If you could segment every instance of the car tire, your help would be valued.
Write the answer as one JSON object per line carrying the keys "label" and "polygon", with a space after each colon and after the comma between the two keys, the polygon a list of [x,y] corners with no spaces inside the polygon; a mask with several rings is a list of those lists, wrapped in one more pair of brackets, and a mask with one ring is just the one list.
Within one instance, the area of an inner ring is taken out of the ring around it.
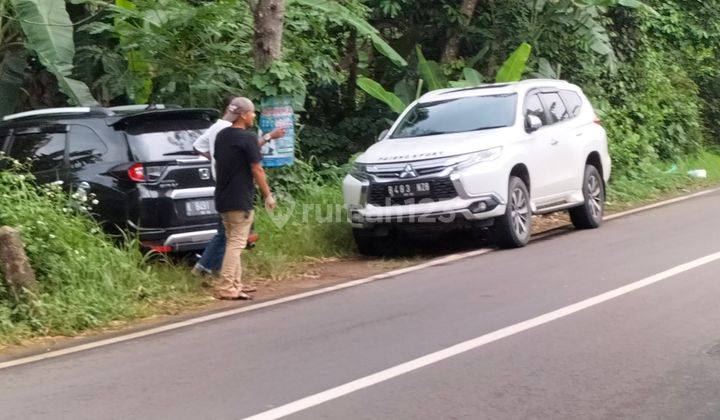
{"label": "car tire", "polygon": [[358,251],[361,255],[377,257],[384,256],[391,252],[393,243],[392,233],[386,236],[375,236],[369,230],[353,228],[353,235]]}
{"label": "car tire", "polygon": [[496,219],[495,226],[495,241],[498,246],[502,248],[515,248],[524,247],[530,240],[532,225],[532,212],[530,204],[530,196],[529,191],[524,181],[520,178],[511,175],[509,180],[508,193],[508,197],[505,214]]}
{"label": "car tire", "polygon": [[603,221],[605,197],[605,186],[601,175],[597,168],[592,165],[586,165],[585,170],[582,189],[584,200],[583,204],[569,210],[569,215],[574,226],[578,229],[594,229],[600,227]]}

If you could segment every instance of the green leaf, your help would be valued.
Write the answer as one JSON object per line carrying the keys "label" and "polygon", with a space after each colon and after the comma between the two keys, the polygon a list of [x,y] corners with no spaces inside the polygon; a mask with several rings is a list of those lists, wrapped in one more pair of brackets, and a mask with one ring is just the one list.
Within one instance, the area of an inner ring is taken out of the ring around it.
{"label": "green leaf", "polygon": [[417,88],[416,85],[406,79],[402,79],[395,85],[394,89],[394,93],[405,103],[409,103],[413,102],[416,98],[416,92]]}
{"label": "green leaf", "polygon": [[538,59],[538,68],[537,72],[533,74],[535,77],[551,79],[558,79],[559,75],[546,58],[542,57]]}
{"label": "green leaf", "polygon": [[27,47],[36,53],[38,58],[45,68],[56,76],[61,91],[69,97],[71,102],[81,105],[98,105],[86,84],[71,78],[75,51],[73,36],[73,28],[63,0],[12,0],[13,6],[27,40]]}
{"label": "green leaf", "polygon": [[384,89],[379,83],[371,79],[362,76],[358,78],[357,85],[364,91],[373,97],[383,102],[389,106],[393,112],[400,114],[408,106],[397,95]]}
{"label": "green leaf", "polygon": [[423,79],[427,84],[430,91],[440,89],[447,88],[449,85],[447,80],[440,66],[436,61],[428,60],[423,55],[421,47],[417,44],[416,49],[418,60],[418,70]]}
{"label": "green leaf", "polygon": [[520,80],[524,72],[532,49],[530,45],[526,43],[523,43],[512,53],[499,70],[496,76],[496,82],[499,83],[514,82]]}
{"label": "green leaf", "polygon": [[15,112],[19,101],[21,88],[23,84],[23,78],[25,70],[27,67],[27,59],[25,50],[7,52],[0,63],[0,95],[3,99],[0,102],[0,117]]}
{"label": "green leaf", "polygon": [[466,81],[472,86],[478,86],[483,83],[483,79],[482,75],[477,70],[470,68],[463,68],[463,74]]}
{"label": "green leaf", "polygon": [[[132,82],[125,85],[125,93],[135,104],[143,104],[148,103],[149,99],[152,94],[154,85],[153,84],[152,77],[154,70],[145,53],[137,50],[130,50],[125,53],[125,59],[127,62],[127,71],[132,77]],[[114,23],[116,32],[118,32],[121,47],[127,48],[129,43],[126,37],[122,35],[125,30],[132,27],[128,22],[117,16]],[[128,11],[133,11],[137,9],[137,6],[129,0],[115,0],[115,6],[120,9]],[[141,18],[145,19],[148,13]]]}
{"label": "green leaf", "polygon": [[331,16],[335,16],[355,28],[361,36],[369,36],[375,48],[397,65],[403,67],[407,66],[407,62],[381,37],[379,31],[368,22],[352,13],[349,9],[334,1],[326,0],[289,0],[289,4],[296,3],[319,10]]}
{"label": "green leaf", "polygon": [[640,1],[636,0],[618,0],[618,4],[625,7],[644,10],[652,14],[657,17],[661,16],[655,9],[648,5]]}

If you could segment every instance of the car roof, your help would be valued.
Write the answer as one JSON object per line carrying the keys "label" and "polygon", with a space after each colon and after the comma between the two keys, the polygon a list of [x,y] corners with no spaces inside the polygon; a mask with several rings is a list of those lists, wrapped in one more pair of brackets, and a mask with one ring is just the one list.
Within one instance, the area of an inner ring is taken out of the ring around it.
{"label": "car roof", "polygon": [[566,81],[553,79],[528,79],[519,82],[484,84],[476,87],[462,88],[454,88],[442,89],[429,92],[422,96],[417,102],[424,103],[477,96],[483,96],[513,94],[523,94],[530,90],[538,88],[553,88],[575,90],[580,89]]}
{"label": "car roof", "polygon": [[48,124],[59,123],[76,120],[99,119],[105,120],[108,126],[114,126],[123,121],[137,119],[167,118],[172,116],[185,117],[192,115],[201,115],[205,117],[216,118],[218,114],[217,110],[201,108],[183,108],[171,105],[128,105],[130,106],[108,107],[69,107],[40,109],[4,116],[0,122],[0,128],[10,128],[14,126],[31,124],[35,123]]}

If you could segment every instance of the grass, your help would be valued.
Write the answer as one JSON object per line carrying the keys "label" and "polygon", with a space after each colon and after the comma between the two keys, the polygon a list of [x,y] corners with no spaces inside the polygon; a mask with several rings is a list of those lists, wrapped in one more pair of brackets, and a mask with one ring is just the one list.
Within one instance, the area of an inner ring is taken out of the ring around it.
{"label": "grass", "polygon": [[245,253],[243,257],[246,263],[246,273],[252,277],[269,278],[275,280],[284,278],[296,273],[309,261],[325,258],[340,258],[349,256],[355,252],[350,227],[346,220],[346,213],[342,206],[342,193],[337,183],[324,186],[317,185],[295,195],[291,200],[289,196],[279,198],[279,207],[273,214],[263,210],[256,211],[255,228],[261,236],[258,247],[251,252]]}
{"label": "grass", "polygon": [[[670,196],[720,183],[720,152],[709,150],[694,156],[683,158],[674,164],[662,163],[646,164],[636,169],[617,176],[612,176],[608,190],[607,204],[610,211],[618,211]],[[695,169],[705,169],[709,176],[705,179],[694,178],[688,175],[688,171]]]}
{"label": "grass", "polygon": [[178,267],[152,265],[140,251],[135,241],[129,241],[119,248],[112,239],[101,233],[99,225],[85,215],[84,203],[69,197],[57,187],[37,188],[28,175],[12,171],[0,171],[0,225],[12,226],[20,231],[31,263],[36,273],[41,288],[36,294],[16,301],[0,285],[0,345],[15,343],[27,338],[45,335],[72,335],[83,330],[101,327],[115,321],[133,320],[157,314],[176,312],[201,300],[201,289],[197,282],[184,276],[178,276]]}

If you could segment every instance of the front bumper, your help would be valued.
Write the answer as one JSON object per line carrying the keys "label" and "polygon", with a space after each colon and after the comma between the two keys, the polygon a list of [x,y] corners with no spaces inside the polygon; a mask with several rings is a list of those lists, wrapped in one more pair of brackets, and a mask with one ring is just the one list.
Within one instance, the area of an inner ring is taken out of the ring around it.
{"label": "front bumper", "polygon": [[357,228],[368,229],[381,224],[424,225],[439,225],[456,226],[458,221],[476,222],[495,218],[504,214],[506,209],[504,200],[498,193],[492,192],[480,194],[469,194],[462,184],[460,177],[451,177],[457,193],[456,197],[441,201],[411,204],[382,206],[369,204],[367,199],[371,181],[361,181],[351,176],[344,179],[343,188],[351,226]]}

